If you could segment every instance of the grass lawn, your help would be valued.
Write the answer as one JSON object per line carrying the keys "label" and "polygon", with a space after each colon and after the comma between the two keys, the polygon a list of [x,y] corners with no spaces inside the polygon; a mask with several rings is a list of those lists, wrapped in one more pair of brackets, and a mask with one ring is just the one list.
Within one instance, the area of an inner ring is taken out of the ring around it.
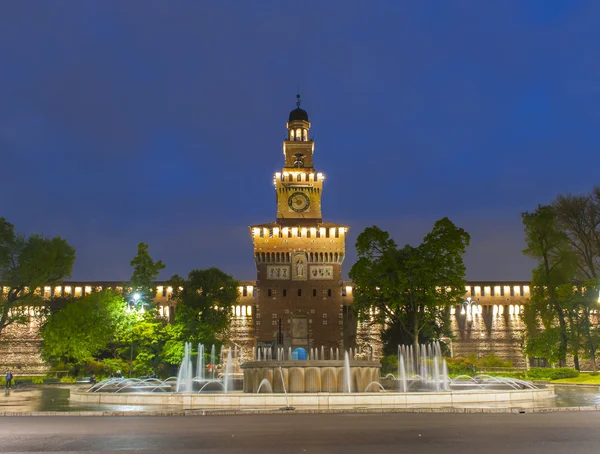
{"label": "grass lawn", "polygon": [[589,373],[581,373],[578,377],[561,379],[552,381],[551,383],[561,383],[582,384],[595,384],[600,385],[600,374],[594,376]]}

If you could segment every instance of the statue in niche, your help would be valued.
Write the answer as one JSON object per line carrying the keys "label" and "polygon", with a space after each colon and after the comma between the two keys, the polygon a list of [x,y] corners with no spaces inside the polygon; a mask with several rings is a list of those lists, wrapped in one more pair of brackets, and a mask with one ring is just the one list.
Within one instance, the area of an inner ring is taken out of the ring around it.
{"label": "statue in niche", "polygon": [[301,260],[297,260],[296,263],[297,276],[299,277],[303,277],[304,276],[303,271],[304,273],[304,265],[302,261]]}

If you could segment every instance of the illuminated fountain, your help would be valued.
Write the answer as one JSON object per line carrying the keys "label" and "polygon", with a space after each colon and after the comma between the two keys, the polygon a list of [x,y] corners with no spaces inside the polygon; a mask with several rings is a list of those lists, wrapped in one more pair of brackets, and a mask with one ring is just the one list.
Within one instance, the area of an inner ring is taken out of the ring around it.
{"label": "illuminated fountain", "polygon": [[209,379],[207,375],[204,354],[205,350],[204,345],[199,344],[195,373],[192,357],[192,344],[186,342],[184,346],[184,355],[179,368],[177,377],[170,377],[164,381],[157,378],[112,378],[99,382],[90,388],[87,392],[138,393],[170,393],[221,392],[228,393],[241,388],[240,379],[235,377],[232,371],[234,360],[238,360],[238,352],[237,347],[233,354],[231,349],[228,349],[223,372],[220,376],[216,376],[216,352],[214,344],[211,349],[211,373]]}
{"label": "illuminated fountain", "polygon": [[[270,348],[258,349],[254,360],[245,362],[240,366],[244,373],[244,383],[243,388],[245,393],[257,393],[267,382],[274,393],[284,393],[284,388],[290,393],[317,393],[321,392],[334,393],[363,392],[373,382],[379,382],[381,364],[368,356],[352,349],[344,352],[344,359],[340,360],[339,350],[329,349],[328,353],[324,347],[306,350],[299,348],[294,350],[279,348],[274,351]],[[329,352],[329,359],[325,358]],[[373,387],[373,391],[379,390]]]}
{"label": "illuminated fountain", "polygon": [[[530,403],[555,397],[551,388],[537,387],[526,381],[484,375],[449,378],[447,366],[438,342],[427,345],[398,347],[398,374],[380,378],[380,363],[360,350],[352,349],[341,352],[337,349],[313,348],[309,349],[253,348],[248,361],[243,361],[243,350],[235,348],[222,349],[218,356],[221,360],[220,372],[215,372],[216,353],[214,344],[211,349],[211,368],[207,370],[204,360],[205,346],[198,346],[198,357],[194,366],[191,344],[186,345],[177,377],[161,380],[154,378],[105,380],[84,391],[71,391],[71,400],[98,404],[157,405],[181,405],[187,408],[270,409],[292,410],[299,407],[323,409],[346,408],[404,408],[411,406],[497,405],[501,403],[523,402]],[[243,387],[238,369],[243,370]]]}

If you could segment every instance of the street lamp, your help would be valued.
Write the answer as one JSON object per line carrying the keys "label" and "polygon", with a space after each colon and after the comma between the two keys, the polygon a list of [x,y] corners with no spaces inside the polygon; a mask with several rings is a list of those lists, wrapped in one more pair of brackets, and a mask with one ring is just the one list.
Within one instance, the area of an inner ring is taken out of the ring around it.
{"label": "street lamp", "polygon": [[[132,376],[132,372],[133,352],[133,325],[131,328],[131,334],[132,336],[130,350],[130,355],[129,374],[129,378],[133,377]],[[137,304],[140,299],[140,294],[136,292],[134,294],[129,306],[131,311],[132,310],[136,310],[137,308]],[[143,303],[142,301],[141,309],[142,313],[144,309],[143,307]]]}

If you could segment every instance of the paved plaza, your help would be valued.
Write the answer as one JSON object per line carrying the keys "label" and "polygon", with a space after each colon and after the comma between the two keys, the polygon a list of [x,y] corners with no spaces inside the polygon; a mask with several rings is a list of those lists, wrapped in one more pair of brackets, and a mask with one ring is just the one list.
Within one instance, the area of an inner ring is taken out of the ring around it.
{"label": "paved plaza", "polygon": [[468,453],[505,454],[598,453],[600,449],[600,411],[522,414],[402,414],[267,415],[172,417],[75,417],[71,416],[39,417],[0,417],[0,452],[100,452],[130,450],[146,452],[255,453],[376,453],[381,452],[432,453]]}

